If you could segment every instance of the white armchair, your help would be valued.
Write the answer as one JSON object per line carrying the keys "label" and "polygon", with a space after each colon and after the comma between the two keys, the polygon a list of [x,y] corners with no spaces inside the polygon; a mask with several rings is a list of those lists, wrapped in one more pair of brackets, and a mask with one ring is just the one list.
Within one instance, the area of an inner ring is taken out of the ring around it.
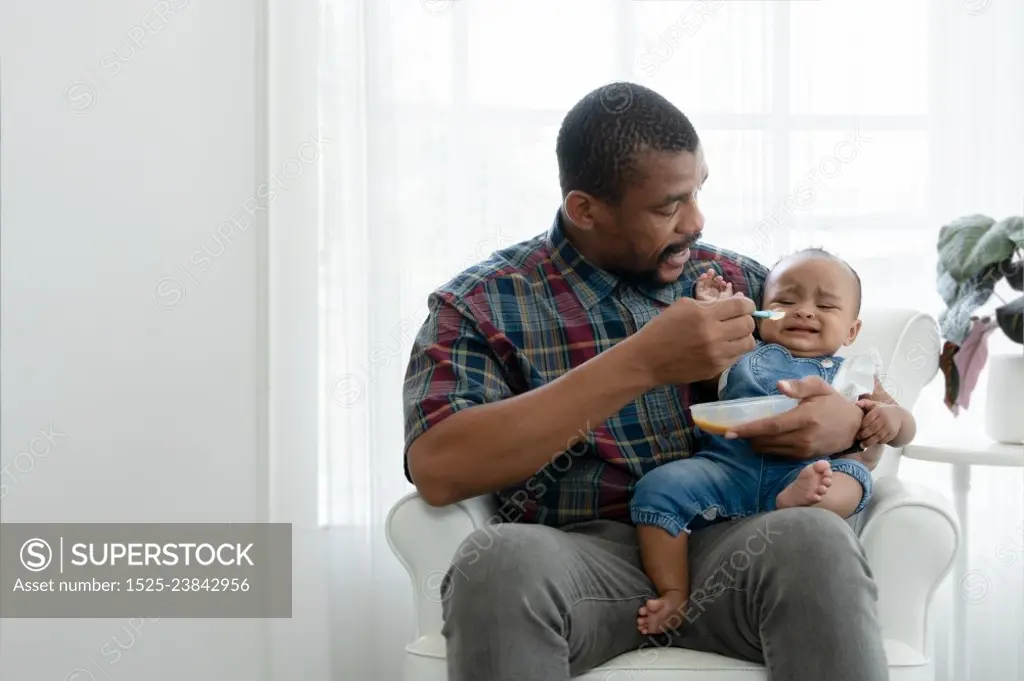
{"label": "white armchair", "polygon": [[[888,448],[874,474],[876,485],[870,505],[852,522],[865,549],[879,592],[879,613],[893,681],[931,681],[936,674],[928,654],[927,612],[935,591],[950,569],[959,541],[959,525],[948,501],[933,491],[896,478],[900,450]],[[400,500],[389,513],[386,525],[388,543],[413,580],[417,637],[406,646],[404,681],[443,681],[447,679],[439,586],[458,546],[473,530],[496,521],[496,504],[491,497],[479,497],[441,509],[430,507],[413,493]],[[864,310],[862,332],[848,353],[874,348],[888,364],[882,384],[904,407],[912,408],[922,388],[935,377],[941,344],[935,319],[912,310]],[[623,654],[579,678],[594,681],[699,681],[710,677],[720,681],[763,681],[768,678],[763,666],[706,653],[680,649],[663,649],[652,662],[642,651]]]}

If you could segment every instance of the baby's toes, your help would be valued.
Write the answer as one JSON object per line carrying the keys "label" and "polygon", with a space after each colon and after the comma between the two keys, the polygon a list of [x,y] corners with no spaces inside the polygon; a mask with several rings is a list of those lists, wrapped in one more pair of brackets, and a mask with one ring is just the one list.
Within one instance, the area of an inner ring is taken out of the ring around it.
{"label": "baby's toes", "polygon": [[827,461],[821,460],[823,461],[817,461],[812,464],[811,465],[812,470],[819,475],[824,476],[831,472],[831,467]]}

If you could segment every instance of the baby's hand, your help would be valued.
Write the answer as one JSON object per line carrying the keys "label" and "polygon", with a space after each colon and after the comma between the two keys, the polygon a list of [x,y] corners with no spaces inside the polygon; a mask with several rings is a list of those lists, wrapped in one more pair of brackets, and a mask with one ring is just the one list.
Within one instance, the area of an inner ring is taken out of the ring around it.
{"label": "baby's hand", "polygon": [[720,275],[709,269],[701,275],[697,281],[695,291],[695,299],[702,302],[714,302],[725,298],[732,297],[733,293],[732,284],[725,281]]}
{"label": "baby's hand", "polygon": [[865,412],[857,438],[865,449],[878,444],[886,444],[892,441],[899,433],[902,421],[902,417],[897,406],[877,402],[867,399],[857,401],[857,406],[861,407]]}

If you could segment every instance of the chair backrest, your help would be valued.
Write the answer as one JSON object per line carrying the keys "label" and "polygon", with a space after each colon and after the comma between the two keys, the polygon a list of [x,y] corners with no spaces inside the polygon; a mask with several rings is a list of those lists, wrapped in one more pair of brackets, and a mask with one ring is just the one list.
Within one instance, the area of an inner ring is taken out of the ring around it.
{"label": "chair backrest", "polygon": [[[931,382],[938,372],[938,360],[941,352],[942,340],[938,324],[932,316],[913,309],[876,309],[863,309],[861,316],[862,328],[855,342],[837,354],[844,356],[874,349],[882,357],[883,369],[880,380],[884,389],[901,405],[912,410],[923,388]],[[886,452],[874,472],[875,478],[895,474],[900,451],[886,447]]]}

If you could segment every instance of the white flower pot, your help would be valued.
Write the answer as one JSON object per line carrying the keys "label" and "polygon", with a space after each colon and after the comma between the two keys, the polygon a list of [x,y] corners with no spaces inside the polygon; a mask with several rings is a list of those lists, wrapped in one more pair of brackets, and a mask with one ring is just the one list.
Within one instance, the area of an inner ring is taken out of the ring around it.
{"label": "white flower pot", "polygon": [[992,354],[989,358],[985,422],[986,432],[989,437],[998,442],[1016,444],[1024,443],[1024,352],[1015,354]]}

